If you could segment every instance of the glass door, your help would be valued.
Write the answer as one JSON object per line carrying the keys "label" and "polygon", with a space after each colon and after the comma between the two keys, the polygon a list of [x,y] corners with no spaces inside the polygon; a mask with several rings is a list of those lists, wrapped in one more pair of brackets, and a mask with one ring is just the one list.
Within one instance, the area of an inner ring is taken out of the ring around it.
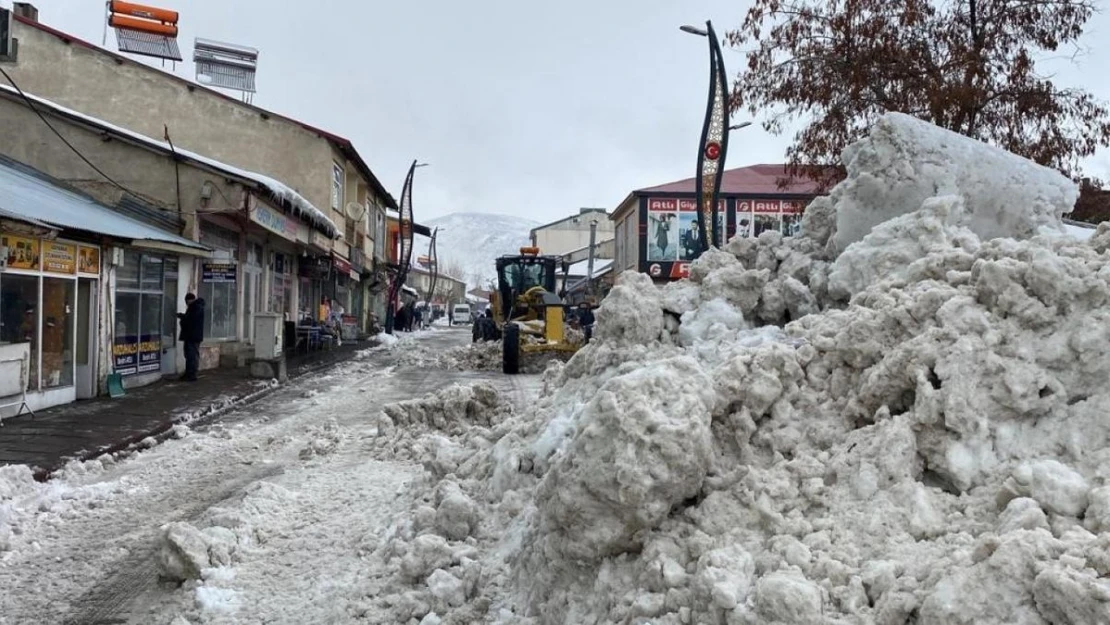
{"label": "glass door", "polygon": [[76,368],[76,395],[78,399],[88,399],[96,396],[96,342],[98,318],[98,281],[81,277],[77,285],[75,362]]}
{"label": "glass door", "polygon": [[164,278],[162,298],[162,312],[163,316],[161,337],[161,369],[164,375],[173,375],[177,373],[177,361],[176,354],[179,332],[179,322],[177,316],[179,298],[182,302],[184,300],[178,297],[178,259],[174,257],[166,257],[163,264]]}

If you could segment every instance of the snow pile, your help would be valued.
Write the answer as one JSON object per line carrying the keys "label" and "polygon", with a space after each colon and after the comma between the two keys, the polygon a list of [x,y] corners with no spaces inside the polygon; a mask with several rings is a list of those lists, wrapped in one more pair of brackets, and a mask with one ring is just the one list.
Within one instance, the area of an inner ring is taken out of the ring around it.
{"label": "snow pile", "polygon": [[[414,447],[402,429],[383,433],[385,447],[394,436],[426,466],[435,497],[418,504],[375,541],[375,570],[361,603],[368,622],[622,623],[793,624],[1110,623],[1110,389],[1110,226],[1103,224],[1087,242],[1061,236],[1058,217],[1075,197],[1064,178],[1028,162],[894,114],[847,154],[848,179],[807,211],[805,235],[786,242],[773,232],[706,254],[691,267],[691,279],[656,290],[644,275],[624,274],[599,310],[596,341],[544,376],[544,390],[534,408],[488,423],[467,417]],[[996,174],[1004,185],[969,172],[977,168]]]}
{"label": "snow pile", "polygon": [[[97,507],[106,499],[112,498],[129,489],[123,480],[109,481],[95,481],[90,484],[70,484],[64,479],[39,483],[34,478],[34,471],[26,465],[0,465],[0,565],[4,560],[5,553],[28,545],[28,535],[33,536],[42,526],[56,523],[58,518],[68,519],[77,516],[83,511]],[[110,455],[84,462],[70,461],[56,476],[62,478],[84,475],[96,476],[103,472],[104,467],[116,462]]]}
{"label": "snow pile", "polygon": [[413,347],[400,354],[396,362],[399,367],[440,369],[454,371],[500,371],[502,358],[501,346],[500,342],[478,342],[472,344],[443,349],[426,344]]}

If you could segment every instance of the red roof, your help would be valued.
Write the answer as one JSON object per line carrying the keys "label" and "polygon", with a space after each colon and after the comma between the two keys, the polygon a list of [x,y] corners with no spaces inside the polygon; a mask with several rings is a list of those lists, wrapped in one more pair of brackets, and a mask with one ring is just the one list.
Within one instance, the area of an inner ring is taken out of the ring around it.
{"label": "red roof", "polygon": [[[795,178],[784,187],[779,184],[787,175],[786,164],[759,164],[746,167],[732,169],[724,171],[720,193],[730,195],[741,194],[776,195],[790,194],[817,195],[820,186],[817,181],[807,178]],[[637,190],[635,193],[688,193],[692,194],[696,192],[696,178],[690,178],[683,180]]]}
{"label": "red roof", "polygon": [[192,89],[200,89],[240,106],[251,109],[270,117],[290,122],[333,143],[338,150],[354,162],[378,193],[384,196],[388,208],[397,209],[396,201],[376,176],[358,153],[349,139],[302,122],[247,103],[205,86],[151,66],[137,62],[131,59],[34,20],[15,14],[14,19],[24,24],[52,35],[69,44],[76,44],[109,56],[117,61],[134,64],[186,85]]}

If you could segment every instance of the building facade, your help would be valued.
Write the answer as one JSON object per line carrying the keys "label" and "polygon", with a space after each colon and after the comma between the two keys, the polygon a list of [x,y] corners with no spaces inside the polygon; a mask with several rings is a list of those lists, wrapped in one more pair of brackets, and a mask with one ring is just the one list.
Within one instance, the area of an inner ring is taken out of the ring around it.
{"label": "building facade", "polygon": [[[17,59],[4,67],[22,89],[66,107],[160,141],[168,135],[176,147],[279,180],[318,209],[339,227],[339,237],[314,242],[335,260],[330,267],[320,262],[296,275],[298,280],[309,285],[301,300],[326,296],[339,301],[367,326],[372,306],[367,301],[375,270],[375,238],[383,231],[375,226],[387,210],[396,209],[396,203],[348,139],[241,101],[188,80],[109,51],[26,17],[15,17],[13,32],[19,42]],[[227,235],[227,223],[213,225],[212,239]]]}
{"label": "building facade", "polygon": [[46,174],[5,157],[0,157],[0,416],[8,416],[22,409],[22,399],[13,405],[13,381],[26,396],[26,406],[33,410],[96,396],[104,391],[111,373],[134,380],[159,377],[166,368],[173,367],[178,324],[176,316],[187,288],[178,276],[187,273],[211,252],[204,246],[119,213],[87,196],[74,192]]}
{"label": "building facade", "polygon": [[[698,220],[695,178],[679,181],[633,191],[612,214],[615,244],[614,276],[624,271],[645,272],[658,282],[685,278],[697,249]],[[816,196],[819,186],[815,180],[788,179],[786,165],[764,164],[728,170],[723,175],[718,208],[717,231],[725,234],[722,242],[737,237],[757,237],[765,231],[778,231],[787,237],[800,233],[802,216],[807,205]]]}
{"label": "building facade", "polygon": [[[339,235],[339,228],[326,214],[276,180],[219,162],[69,110],[33,95],[31,105],[10,89],[0,86],[0,117],[13,122],[0,127],[0,154],[39,170],[66,186],[82,191],[117,214],[126,215],[159,230],[197,243],[207,251],[196,261],[149,249],[125,249],[108,281],[111,305],[100,312],[114,334],[113,347],[119,358],[109,369],[125,377],[125,386],[137,386],[180,371],[184,363],[175,338],[176,312],[183,310],[183,294],[193,292],[206,300],[205,343],[202,349],[202,368],[243,365],[251,350],[257,313],[277,313],[293,323],[316,313],[315,298],[334,282],[359,280],[347,262],[341,263],[329,243]],[[142,345],[159,345],[160,361],[133,362],[129,357],[140,336]],[[165,317],[155,341],[153,329],[159,318],[152,306]],[[95,164],[101,173],[95,173],[73,149]],[[67,138],[68,146],[54,134],[54,129]],[[308,270],[322,266],[325,270],[316,274]]]}
{"label": "building facade", "polygon": [[578,213],[535,228],[530,231],[531,246],[539,248],[543,255],[563,255],[576,250],[587,248],[590,243],[591,224],[596,225],[595,244],[614,238],[614,224],[606,210],[602,208],[581,208]]}

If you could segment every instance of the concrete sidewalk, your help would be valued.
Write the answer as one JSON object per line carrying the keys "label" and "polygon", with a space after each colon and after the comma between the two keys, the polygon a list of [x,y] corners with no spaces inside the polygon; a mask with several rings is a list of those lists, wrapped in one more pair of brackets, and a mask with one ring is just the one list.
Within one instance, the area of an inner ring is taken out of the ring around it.
{"label": "concrete sidewalk", "polygon": [[[124,397],[113,399],[106,397],[82,401],[37,412],[34,418],[27,415],[5,419],[0,427],[0,464],[25,464],[33,467],[37,479],[46,479],[72,459],[85,460],[124,449],[146,438],[168,432],[175,424],[213,417],[262,397],[279,387],[275,382],[249,378],[249,371],[245,369],[220,369],[203,372],[197,382],[165,381],[139,389],[128,391]],[[293,357],[287,363],[290,379],[295,379],[350,359],[360,350],[372,347],[373,343],[361,342],[306,356]]]}

